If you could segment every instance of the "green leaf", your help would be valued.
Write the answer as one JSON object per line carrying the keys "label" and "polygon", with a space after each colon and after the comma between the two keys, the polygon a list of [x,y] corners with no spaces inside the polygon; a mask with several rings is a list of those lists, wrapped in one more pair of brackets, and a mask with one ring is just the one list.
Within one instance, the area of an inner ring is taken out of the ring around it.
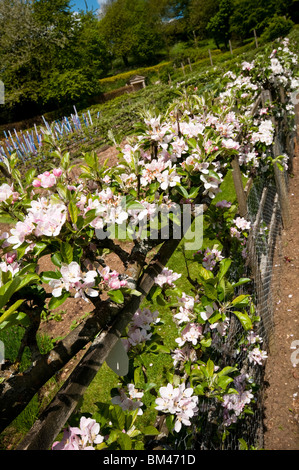
{"label": "green leaf", "polygon": [[143,210],[145,209],[144,205],[137,201],[132,201],[127,203],[126,204],[126,210]]}
{"label": "green leaf", "polygon": [[123,292],[119,289],[115,289],[117,290],[112,290],[108,291],[108,294],[111,300],[116,303],[121,304],[124,302],[124,297]]}
{"label": "green leaf", "polygon": [[229,366],[225,367],[218,373],[218,377],[219,376],[227,375],[233,372],[239,370],[235,367]]}
{"label": "green leaf", "polygon": [[0,324],[8,320],[10,316],[14,313],[25,300],[26,299],[19,299],[2,315],[1,314],[0,320]]}
{"label": "green leaf", "polygon": [[231,303],[232,306],[247,306],[249,302],[249,295],[244,295],[244,294],[235,298]]}
{"label": "green leaf", "polygon": [[24,242],[23,244],[16,249],[18,258],[19,260],[24,257],[26,251],[29,245],[28,243]]}
{"label": "green leaf", "polygon": [[206,347],[206,348],[210,347],[212,342],[212,338],[205,338],[200,341],[201,346]]}
{"label": "green leaf", "polygon": [[61,244],[61,250],[60,250],[62,257],[63,262],[67,263],[65,264],[70,264],[73,260],[73,249],[71,245],[69,243],[65,242]]}
{"label": "green leaf", "polygon": [[235,314],[241,323],[243,327],[246,331],[251,329],[253,325],[251,320],[247,313],[245,312],[234,311],[233,313]]}
{"label": "green leaf", "polygon": [[121,432],[117,429],[113,429],[109,434],[109,437],[107,441],[108,446],[112,444],[113,442],[118,441],[119,436]]}
{"label": "green leaf", "polygon": [[119,430],[122,431],[125,427],[125,414],[121,407],[117,405],[111,410],[110,417],[111,421],[114,427]]}
{"label": "green leaf", "polygon": [[196,148],[197,146],[197,140],[194,138],[189,138],[187,142],[189,146],[193,147],[191,148]]}
{"label": "green leaf", "polygon": [[75,201],[70,201],[68,208],[72,223],[75,224],[76,224],[78,217],[78,208],[74,202]]}
{"label": "green leaf", "polygon": [[189,198],[189,194],[187,190],[182,186],[177,184],[176,189],[183,197],[187,199]]}
{"label": "green leaf", "polygon": [[167,302],[162,295],[159,295],[156,297],[156,301],[158,305],[163,307],[163,306],[167,305]]}
{"label": "green leaf", "polygon": [[32,283],[35,281],[39,281],[40,279],[40,277],[36,274],[32,273],[28,273],[28,274],[24,276],[21,280],[21,281],[18,286],[17,290],[19,290],[26,286],[27,285]]}
{"label": "green leaf", "polygon": [[20,277],[24,275],[29,272],[34,273],[35,273],[36,269],[36,263],[29,263],[23,267],[18,273],[19,278]]}
{"label": "green leaf", "polygon": [[246,283],[251,282],[251,279],[249,278],[239,278],[241,279],[237,282],[232,284],[233,287],[235,288]]}
{"label": "green leaf", "polygon": [[48,305],[48,308],[51,310],[53,310],[57,308],[64,303],[66,299],[71,295],[69,294],[71,293],[67,292],[58,297],[51,297],[50,301]]}
{"label": "green leaf", "polygon": [[147,297],[148,300],[152,300],[152,301],[156,299],[158,295],[160,295],[162,291],[162,288],[160,286],[156,285],[154,285],[151,289]]}
{"label": "green leaf", "polygon": [[49,283],[51,280],[56,279],[56,280],[61,278],[61,275],[59,271],[45,271],[41,273],[41,281],[44,283]]}
{"label": "green leaf", "polygon": [[212,360],[210,358],[207,362],[206,366],[206,370],[209,377],[212,377],[214,374],[214,364]]}
{"label": "green leaf", "polygon": [[137,384],[138,384],[142,376],[142,370],[141,366],[134,368],[134,383]]}
{"label": "green leaf", "polygon": [[0,309],[4,307],[3,306],[7,304],[13,294],[22,288],[31,283],[40,279],[38,275],[30,273],[24,276],[25,277],[17,276],[13,279],[7,283],[3,285],[0,289]]}
{"label": "green leaf", "polygon": [[124,433],[120,433],[118,437],[117,441],[120,446],[122,450],[131,450],[132,448],[132,441],[128,434]]}
{"label": "green leaf", "polygon": [[95,219],[96,215],[96,209],[91,209],[93,210],[90,210],[85,214],[83,222],[83,227],[87,226],[88,225]]}
{"label": "green leaf", "polygon": [[39,256],[47,247],[48,245],[46,243],[42,242],[37,242],[34,247],[34,248],[33,252],[35,256]]}
{"label": "green leaf", "polygon": [[96,164],[94,156],[94,152],[90,152],[92,153],[85,153],[84,155],[84,159],[88,166],[93,167],[91,168],[96,169]]}
{"label": "green leaf", "polygon": [[205,295],[210,299],[213,300],[217,300],[218,296],[217,289],[216,291],[215,287],[210,284],[206,283],[204,286]]}
{"label": "green leaf", "polygon": [[213,278],[214,276],[212,272],[206,269],[201,265],[199,265],[199,275],[203,280],[207,280]]}
{"label": "green leaf", "polygon": [[60,252],[58,252],[54,253],[51,257],[51,260],[54,265],[60,268],[62,263],[62,256]]}
{"label": "green leaf", "polygon": [[10,316],[8,321],[3,321],[0,325],[0,330],[5,330],[3,329],[8,328],[16,324],[25,327],[29,326],[30,322],[29,318],[25,313],[21,312],[15,312],[10,315]]}
{"label": "green leaf", "polygon": [[142,295],[143,294],[139,291],[135,289],[131,289],[129,293],[131,294],[129,295],[133,295],[138,297]]}
{"label": "green leaf", "polygon": [[28,186],[31,184],[34,178],[36,173],[36,169],[34,168],[30,168],[26,173],[25,175],[25,179]]}
{"label": "green leaf", "polygon": [[204,387],[202,384],[199,384],[195,387],[194,392],[197,395],[203,395],[205,394]]}
{"label": "green leaf", "polygon": [[195,187],[191,189],[189,193],[189,198],[193,199],[197,196],[200,189],[200,187]]}
{"label": "green leaf", "polygon": [[243,438],[239,438],[238,440],[240,445],[240,447],[239,445],[240,450],[249,450],[248,448],[248,444],[246,442]]}
{"label": "green leaf", "polygon": [[228,258],[221,260],[219,264],[220,268],[217,277],[219,281],[220,282],[223,278],[229,269],[231,265],[232,261],[231,259],[226,259]]}
{"label": "green leaf", "polygon": [[61,161],[61,165],[64,170],[67,170],[70,164],[70,156],[69,152],[67,152],[62,156]]}
{"label": "green leaf", "polygon": [[218,386],[220,386],[224,391],[227,387],[233,380],[231,377],[227,376],[220,376],[217,381]]}
{"label": "green leaf", "polygon": [[160,433],[154,426],[150,425],[148,426],[147,426],[142,430],[144,431],[142,431],[145,436],[152,436],[159,435]]}

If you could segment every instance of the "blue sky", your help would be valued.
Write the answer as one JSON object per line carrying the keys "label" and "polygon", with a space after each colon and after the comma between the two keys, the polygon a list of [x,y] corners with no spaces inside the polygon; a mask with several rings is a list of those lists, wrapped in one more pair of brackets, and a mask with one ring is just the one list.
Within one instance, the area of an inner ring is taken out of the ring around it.
{"label": "blue sky", "polygon": [[[83,0],[70,0],[70,5],[73,5],[73,8],[71,8],[75,11],[80,9],[85,11],[86,10],[85,1]],[[86,0],[87,5],[89,10],[95,9],[94,10],[98,9],[103,1],[101,2],[101,0]]]}

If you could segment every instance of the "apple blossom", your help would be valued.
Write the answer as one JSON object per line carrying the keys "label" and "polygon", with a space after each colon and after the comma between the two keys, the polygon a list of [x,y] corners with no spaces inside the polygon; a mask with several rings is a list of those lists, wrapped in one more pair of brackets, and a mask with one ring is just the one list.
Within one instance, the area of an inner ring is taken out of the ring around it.
{"label": "apple blossom", "polygon": [[173,287],[174,285],[173,283],[181,277],[181,274],[176,273],[172,270],[167,268],[163,268],[160,274],[158,275],[154,278],[154,282],[161,287],[165,286],[169,286]]}

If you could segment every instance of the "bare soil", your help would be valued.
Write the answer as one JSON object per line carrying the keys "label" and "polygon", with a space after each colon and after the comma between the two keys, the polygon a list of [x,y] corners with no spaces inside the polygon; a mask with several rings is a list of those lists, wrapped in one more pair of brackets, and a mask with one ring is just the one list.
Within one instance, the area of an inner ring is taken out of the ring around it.
{"label": "bare soil", "polygon": [[[296,365],[290,356],[298,350],[297,357],[299,361],[299,222],[297,202],[299,198],[299,146],[296,144],[292,177],[290,178],[289,195],[290,219],[288,226],[283,230],[280,243],[279,253],[276,257],[276,263],[274,267],[274,280],[273,284],[277,291],[273,293],[274,303],[274,320],[275,326],[273,342],[266,364],[265,377],[266,385],[265,408],[265,421],[264,446],[266,450],[299,450],[299,363]],[[298,340],[297,346],[291,343]]]}

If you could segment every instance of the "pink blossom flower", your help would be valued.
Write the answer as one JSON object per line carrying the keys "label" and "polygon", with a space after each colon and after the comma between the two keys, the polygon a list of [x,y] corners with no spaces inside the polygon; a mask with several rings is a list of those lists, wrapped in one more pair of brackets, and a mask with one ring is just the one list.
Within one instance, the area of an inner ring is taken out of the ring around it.
{"label": "pink blossom flower", "polygon": [[150,330],[151,327],[151,323],[155,322],[157,320],[159,313],[158,311],[152,312],[148,309],[146,308],[142,310],[138,309],[133,316],[131,324],[133,328],[139,328],[147,330]]}
{"label": "pink blossom flower", "polygon": [[154,282],[161,287],[165,285],[171,286],[172,287],[174,286],[174,282],[181,277],[181,274],[176,273],[171,270],[167,268],[163,268],[163,269],[159,275],[154,278]]}
{"label": "pink blossom flower", "polygon": [[216,203],[216,207],[225,208],[230,208],[232,204],[232,203],[225,200],[221,200],[223,201],[219,201]]}
{"label": "pink blossom flower", "polygon": [[41,187],[41,180],[37,179],[35,179],[32,183],[33,187]]}
{"label": "pink blossom flower", "polygon": [[[49,188],[55,185],[56,183],[56,178],[54,174],[48,171],[47,171],[43,173],[39,175],[38,174],[37,180],[34,180],[33,185],[33,186],[38,187],[40,186],[46,189],[47,188]],[[40,184],[39,186],[38,182],[39,180]]]}
{"label": "pink blossom flower", "polygon": [[131,346],[136,346],[140,344],[144,343],[150,339],[153,333],[149,333],[146,329],[142,328],[131,327],[128,332],[128,340]]}
{"label": "pink blossom flower", "polygon": [[100,425],[93,419],[82,416],[80,420],[80,427],[70,427],[69,429],[65,429],[62,440],[54,442],[52,446],[52,450],[95,450],[94,445],[101,444],[105,438],[99,434],[100,429]]}
{"label": "pink blossom flower", "polygon": [[159,390],[159,397],[155,400],[156,406],[155,408],[159,411],[176,415],[174,429],[177,433],[181,430],[182,424],[189,426],[191,425],[191,418],[197,415],[198,410],[198,396],[193,396],[193,388],[186,388],[184,383],[175,388],[169,382],[166,387],[161,387]]}
{"label": "pink blossom flower", "polygon": [[81,416],[79,428],[74,427],[70,428],[72,433],[81,436],[80,444],[85,451],[87,447],[102,443],[104,439],[99,433],[100,431],[100,425],[94,419]]}
{"label": "pink blossom flower", "polygon": [[124,279],[120,279],[120,275],[117,271],[113,270],[111,270],[109,266],[104,267],[101,271],[98,270],[100,275],[103,279],[109,289],[121,289],[119,288],[124,287],[127,285],[127,281]]}
{"label": "pink blossom flower", "polygon": [[230,229],[230,233],[231,237],[235,238],[240,239],[241,235],[241,232],[236,229],[238,228],[234,227],[231,227]]}
{"label": "pink blossom flower", "polygon": [[62,263],[60,273],[61,271],[61,278],[55,279],[50,280],[49,285],[53,288],[52,295],[55,297],[60,297],[64,288],[68,292],[72,289],[76,290],[75,298],[82,297],[85,301],[89,301],[86,295],[93,297],[95,297],[99,295],[98,291],[91,288],[95,286],[95,279],[98,275],[96,271],[89,271],[86,273],[82,273],[80,266],[77,262],[72,262],[69,264]]}
{"label": "pink blossom flower", "polygon": [[246,230],[250,230],[251,226],[251,224],[249,220],[248,222],[245,218],[241,217],[237,217],[233,222],[234,222],[237,228],[243,231]]}
{"label": "pink blossom flower", "polygon": [[232,139],[224,139],[222,140],[222,144],[225,148],[229,149],[233,149],[238,150],[240,148],[240,144]]}
{"label": "pink blossom flower", "polygon": [[115,396],[111,399],[111,402],[116,405],[118,405],[124,410],[128,410],[132,411],[138,409],[138,415],[142,415],[143,413],[142,409],[140,408],[143,406],[143,402],[142,402],[138,399],[143,397],[143,392],[138,392],[135,388],[133,384],[128,384],[129,398],[126,394],[126,393],[125,389],[120,389],[119,391],[119,395]]}
{"label": "pink blossom flower", "polygon": [[18,198],[18,193],[13,190],[13,185],[11,185],[11,186],[5,183],[0,186],[0,203],[3,202],[4,202],[12,196],[12,201],[15,202]]}
{"label": "pink blossom flower", "polygon": [[182,349],[177,348],[173,351],[171,355],[173,360],[173,364],[175,368],[179,362],[185,363],[185,362],[189,361],[194,362],[197,358],[195,350],[188,344],[185,344]]}
{"label": "pink blossom flower", "polygon": [[257,364],[262,365],[263,361],[268,357],[266,352],[261,350],[257,347],[250,351],[249,351],[248,355],[249,361]]}
{"label": "pink blossom flower", "polygon": [[197,345],[198,341],[202,336],[202,325],[194,323],[189,323],[183,330],[181,334],[181,337],[175,339],[175,340],[181,348],[185,343],[185,342],[189,342],[193,344],[194,346]]}
{"label": "pink blossom flower", "polygon": [[26,239],[28,237],[31,235],[35,227],[34,227],[33,223],[28,220],[24,219],[26,220],[23,222],[19,221],[15,226],[15,228],[10,229],[11,236],[7,237],[7,242],[15,248],[15,249],[22,245]]}
{"label": "pink blossom flower", "polygon": [[52,450],[80,450],[79,441],[78,436],[70,431],[70,430],[65,429],[64,432],[62,440],[54,442],[52,446]]}
{"label": "pink blossom flower", "polygon": [[54,168],[53,171],[53,173],[55,177],[59,177],[61,176],[63,171],[62,170],[61,168]]}

